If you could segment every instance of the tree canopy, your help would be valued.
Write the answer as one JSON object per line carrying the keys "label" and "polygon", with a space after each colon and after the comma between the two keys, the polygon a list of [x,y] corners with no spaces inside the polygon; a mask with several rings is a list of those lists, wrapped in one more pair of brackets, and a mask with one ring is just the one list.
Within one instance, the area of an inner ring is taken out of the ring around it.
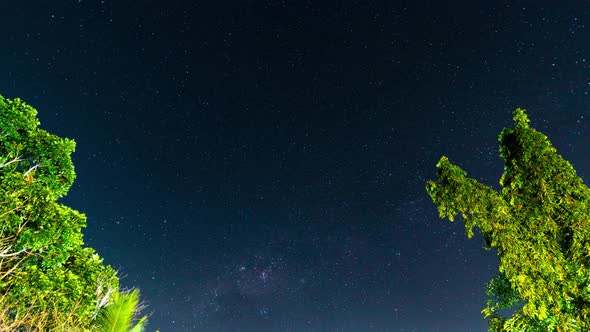
{"label": "tree canopy", "polygon": [[76,176],[70,154],[75,151],[75,142],[49,133],[39,128],[36,110],[19,99],[10,100],[0,97],[0,325],[39,330],[61,331],[74,327],[80,330],[90,330],[94,319],[111,301],[112,294],[118,294],[119,280],[112,268],[103,264],[103,259],[91,248],[84,246],[82,230],[86,225],[86,215],[57,202],[59,198],[66,195]]}
{"label": "tree canopy", "polygon": [[[505,162],[504,172],[500,180],[502,190],[498,192],[467,176],[466,172],[443,156],[438,163],[437,180],[427,182],[426,190],[437,206],[440,217],[452,221],[459,215],[464,222],[467,236],[473,237],[473,228],[477,227],[483,236],[487,250],[496,247],[499,260],[499,274],[488,283],[486,290],[490,298],[482,312],[488,320],[489,331],[590,331],[590,325],[590,221],[590,190],[577,175],[571,164],[560,156],[547,137],[529,126],[529,120],[524,109],[516,109],[513,114],[514,129],[504,129],[499,136],[500,154]],[[504,318],[498,313],[499,309],[515,306],[520,303],[525,304],[509,318]]]}

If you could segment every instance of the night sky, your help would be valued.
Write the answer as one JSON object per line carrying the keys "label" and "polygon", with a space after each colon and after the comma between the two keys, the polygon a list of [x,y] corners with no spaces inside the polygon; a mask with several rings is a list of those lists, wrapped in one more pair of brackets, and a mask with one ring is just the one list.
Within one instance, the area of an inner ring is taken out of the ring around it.
{"label": "night sky", "polygon": [[485,303],[484,284],[497,273],[496,250],[485,251],[480,234],[467,241],[462,222],[441,221],[425,189],[426,180],[436,178],[436,163],[443,154],[480,181],[496,189],[504,167],[498,153],[498,136],[503,127],[512,127],[512,110],[526,107],[533,127],[545,133],[582,178],[590,176],[590,98],[590,4],[586,1],[351,1],[263,0],[207,1],[46,0],[1,2],[0,94],[8,98],[20,97],[38,110],[42,129],[78,142],[73,158],[78,178],[63,203],[89,216],[84,240],[122,274],[122,287],[138,287],[152,314],[147,331],[252,332],[486,331],[487,324],[480,312]]}

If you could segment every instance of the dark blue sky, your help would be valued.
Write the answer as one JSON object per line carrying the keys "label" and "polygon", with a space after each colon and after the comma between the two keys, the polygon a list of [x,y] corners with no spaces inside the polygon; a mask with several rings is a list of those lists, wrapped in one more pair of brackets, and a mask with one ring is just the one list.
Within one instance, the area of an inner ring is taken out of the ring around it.
{"label": "dark blue sky", "polygon": [[560,153],[574,165],[582,177],[590,174],[588,142],[590,111],[590,4],[583,1],[500,1],[485,3],[478,1],[205,1],[77,1],[11,1],[1,5],[0,93],[8,98],[20,97],[38,109],[43,129],[78,142],[74,158],[78,178],[64,202],[89,216],[84,239],[122,273],[124,287],[138,287],[153,314],[147,331],[254,332],[484,331],[487,325],[480,312],[485,302],[484,285],[498,271],[495,251],[485,251],[480,236],[467,241],[462,224],[440,220],[424,188],[427,179],[435,178],[435,164],[443,154],[468,171],[469,175],[497,189],[503,165],[498,155],[497,138],[503,127],[511,126],[511,112],[517,107],[527,108],[534,127],[548,135]]}

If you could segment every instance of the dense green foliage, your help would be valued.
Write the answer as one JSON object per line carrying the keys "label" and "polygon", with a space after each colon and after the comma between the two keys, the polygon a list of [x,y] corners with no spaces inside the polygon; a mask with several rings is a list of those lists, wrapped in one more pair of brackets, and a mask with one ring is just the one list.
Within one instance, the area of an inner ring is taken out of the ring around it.
{"label": "dense green foliage", "polygon": [[118,294],[119,281],[114,270],[109,266],[105,266],[101,258],[90,248],[83,246],[82,228],[86,226],[86,215],[57,202],[59,198],[65,196],[76,177],[70,154],[75,150],[75,141],[58,137],[38,128],[37,111],[18,99],[10,100],[0,97],[0,307],[0,325],[32,328],[36,330],[95,330],[94,319],[116,303],[112,297]]}
{"label": "dense green foliage", "polygon": [[[499,258],[499,275],[491,280],[487,287],[487,292],[491,297],[482,312],[489,320],[489,331],[590,331],[590,190],[577,175],[572,165],[561,157],[545,135],[529,127],[529,120],[524,110],[518,108],[514,113],[515,129],[504,129],[499,136],[501,157],[505,160],[504,173],[500,181],[502,189],[498,192],[468,177],[467,173],[443,156],[438,163],[438,176],[436,181],[428,181],[426,189],[437,207],[441,218],[447,217],[451,222],[458,214],[464,220],[467,236],[473,237],[473,227],[478,227],[484,238],[487,248],[496,247]],[[498,309],[514,306],[518,303],[525,303],[509,320],[498,314]]]}

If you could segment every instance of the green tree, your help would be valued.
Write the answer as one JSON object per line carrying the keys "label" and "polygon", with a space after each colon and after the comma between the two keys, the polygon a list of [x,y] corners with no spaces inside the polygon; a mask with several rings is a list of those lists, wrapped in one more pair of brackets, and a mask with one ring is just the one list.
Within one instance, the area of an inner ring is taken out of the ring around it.
{"label": "green tree", "polygon": [[[92,248],[84,247],[82,229],[86,224],[86,215],[61,204],[56,201],[66,195],[75,178],[74,167],[70,156],[76,147],[73,140],[58,137],[38,128],[37,111],[19,99],[9,100],[0,96],[0,288],[1,325],[7,326],[10,320],[14,322],[23,321],[29,326],[36,326],[35,320],[44,321],[42,330],[61,330],[68,319],[80,329],[90,328],[97,314],[108,301],[108,296],[118,289],[118,279],[114,270],[109,266],[105,266],[102,259]],[[67,320],[62,316],[67,312]]]}
{"label": "green tree", "polygon": [[[590,190],[577,175],[572,165],[561,157],[545,135],[531,128],[525,110],[517,109],[513,113],[514,129],[504,129],[499,136],[500,154],[505,161],[504,173],[500,181],[502,189],[498,192],[468,177],[467,173],[443,156],[438,163],[437,180],[427,182],[426,190],[437,206],[440,217],[453,221],[458,214],[462,217],[468,238],[473,237],[473,227],[477,227],[483,236],[487,250],[496,247],[499,259],[499,274],[488,283],[486,290],[490,298],[482,312],[488,320],[489,331],[590,331]],[[504,318],[498,313],[498,309],[511,307],[519,303],[525,304],[511,318]]]}

